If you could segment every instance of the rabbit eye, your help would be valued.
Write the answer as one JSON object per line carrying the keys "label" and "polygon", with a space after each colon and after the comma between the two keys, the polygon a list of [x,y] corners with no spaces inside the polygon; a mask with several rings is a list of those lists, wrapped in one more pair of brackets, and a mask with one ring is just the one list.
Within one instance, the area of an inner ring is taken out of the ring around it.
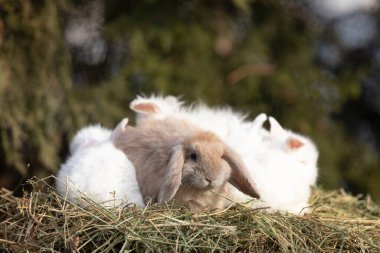
{"label": "rabbit eye", "polygon": [[194,161],[198,160],[197,159],[197,157],[196,153],[191,153],[190,155],[190,159]]}

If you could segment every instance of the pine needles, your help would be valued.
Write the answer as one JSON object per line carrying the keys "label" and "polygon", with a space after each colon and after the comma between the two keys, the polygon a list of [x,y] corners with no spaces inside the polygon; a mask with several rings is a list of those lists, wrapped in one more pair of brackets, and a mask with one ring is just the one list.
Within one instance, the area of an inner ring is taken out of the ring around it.
{"label": "pine needles", "polygon": [[122,209],[107,209],[95,204],[85,209],[66,201],[55,193],[54,189],[50,188],[43,192],[38,190],[37,184],[41,183],[45,184],[45,180],[32,182],[36,190],[22,198],[15,198],[10,192],[2,188],[0,195],[0,251],[11,252],[34,252],[38,251],[49,252],[127,252],[131,251],[144,252],[380,252],[380,208],[367,198],[363,200],[340,191],[328,192],[316,189],[313,196],[313,213],[302,217],[286,214],[274,213],[246,208],[242,205],[237,205],[225,210],[218,210],[207,213],[196,213],[169,205],[152,205],[144,209],[129,207]]}

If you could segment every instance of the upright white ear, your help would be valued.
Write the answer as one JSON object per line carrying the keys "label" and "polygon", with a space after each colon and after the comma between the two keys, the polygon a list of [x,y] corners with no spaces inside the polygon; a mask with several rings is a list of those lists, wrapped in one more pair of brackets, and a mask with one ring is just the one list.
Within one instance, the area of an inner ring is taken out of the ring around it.
{"label": "upright white ear", "polygon": [[150,115],[158,113],[160,110],[158,106],[154,103],[149,101],[145,101],[138,98],[138,99],[133,100],[130,104],[130,108],[137,113],[145,114],[146,115]]}
{"label": "upright white ear", "polygon": [[276,119],[270,116],[269,118],[270,128],[270,134],[272,139],[286,138],[287,135],[286,132],[278,122]]}
{"label": "upright white ear", "polygon": [[118,136],[124,132],[127,126],[128,122],[128,118],[126,118],[122,119],[119,123],[115,128],[112,133],[110,137],[111,141],[114,142],[118,137]]}
{"label": "upright white ear", "polygon": [[264,123],[267,119],[267,115],[264,113],[259,114],[257,117],[256,117],[252,123],[252,130],[256,131],[257,132],[261,129]]}

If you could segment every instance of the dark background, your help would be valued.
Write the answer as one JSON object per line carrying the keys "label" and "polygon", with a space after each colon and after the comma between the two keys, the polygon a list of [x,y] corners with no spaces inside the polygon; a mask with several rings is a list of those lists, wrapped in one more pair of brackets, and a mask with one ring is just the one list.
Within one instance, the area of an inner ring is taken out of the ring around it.
{"label": "dark background", "polygon": [[380,14],[376,0],[354,1],[319,1],[217,0],[159,1],[155,0],[125,1],[108,0],[64,1],[0,0],[0,186],[13,189],[19,194],[26,179],[33,176],[44,177],[56,172],[59,165],[66,157],[70,139],[77,130],[90,123],[98,123],[111,128],[124,116],[133,117],[128,107],[129,102],[138,94],[156,93],[178,95],[188,102],[200,99],[211,105],[229,105],[254,117],[262,111],[274,116],[286,127],[311,137],[320,149],[320,171],[319,184],[325,188],[344,188],[353,193],[370,193],[375,199],[380,200],[380,36]]}

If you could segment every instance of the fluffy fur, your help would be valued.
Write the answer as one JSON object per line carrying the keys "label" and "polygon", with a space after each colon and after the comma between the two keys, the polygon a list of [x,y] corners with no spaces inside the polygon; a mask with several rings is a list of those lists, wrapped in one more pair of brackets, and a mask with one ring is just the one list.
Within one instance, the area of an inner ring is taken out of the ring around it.
{"label": "fluffy fur", "polygon": [[[255,183],[261,200],[273,210],[280,210],[297,214],[305,212],[310,194],[310,187],[316,183],[318,169],[317,166],[318,152],[313,142],[308,138],[284,129],[273,117],[269,117],[270,127],[270,132],[262,126],[268,117],[264,114],[259,114],[253,122],[246,121],[244,115],[233,111],[228,108],[219,108],[213,109],[201,104],[189,107],[184,107],[181,102],[166,104],[165,99],[161,97],[152,96],[143,100],[137,98],[131,104],[131,109],[135,111],[140,119],[136,124],[140,124],[151,117],[158,117],[170,116],[185,120],[214,133],[239,154],[249,170]],[[249,197],[232,188],[230,197],[236,201],[243,201],[249,199]],[[153,109],[149,115],[143,110],[136,110],[140,102]],[[166,110],[160,110],[162,106]]]}
{"label": "fluffy fur", "polygon": [[[112,143],[111,138],[118,133],[121,127],[125,127],[127,120],[123,120],[115,129],[112,134],[110,130],[107,138],[105,138],[106,132],[103,131],[99,132],[99,128],[88,127],[81,130],[77,136],[81,140],[73,138],[76,142],[89,143],[87,139],[96,140],[96,145],[94,141],[91,145],[80,145],[61,167],[57,175],[56,186],[58,193],[69,200],[84,206],[89,205],[85,200],[84,196],[88,197],[100,204],[107,207],[120,206],[129,203],[133,203],[140,207],[144,206],[142,198],[137,182],[134,166],[125,155],[122,151],[118,150]],[[98,133],[102,133],[97,136]]]}
{"label": "fluffy fur", "polygon": [[77,132],[70,144],[69,150],[71,154],[74,154],[77,150],[91,146],[95,146],[104,141],[109,139],[112,132],[112,131],[99,125],[91,125],[81,129],[81,130]]}
{"label": "fluffy fur", "polygon": [[114,141],[116,146],[125,152],[135,166],[141,192],[145,201],[162,202],[174,199],[175,203],[186,206],[191,209],[196,210],[223,208],[232,203],[217,194],[226,195],[227,184],[231,183],[243,192],[253,197],[258,197],[254,187],[254,183],[250,178],[249,173],[238,155],[226,145],[213,133],[201,130],[193,125],[180,120],[168,117],[161,119],[144,119],[137,128],[127,127]]}
{"label": "fluffy fur", "polygon": [[296,214],[307,212],[308,202],[311,192],[311,186],[316,183],[318,169],[316,165],[318,154],[314,144],[307,138],[282,128],[274,118],[269,117],[270,127],[269,136],[265,137],[261,147],[249,156],[244,157],[244,161],[250,165],[250,171],[255,177],[255,182],[262,201],[269,205],[273,209],[287,211]]}

